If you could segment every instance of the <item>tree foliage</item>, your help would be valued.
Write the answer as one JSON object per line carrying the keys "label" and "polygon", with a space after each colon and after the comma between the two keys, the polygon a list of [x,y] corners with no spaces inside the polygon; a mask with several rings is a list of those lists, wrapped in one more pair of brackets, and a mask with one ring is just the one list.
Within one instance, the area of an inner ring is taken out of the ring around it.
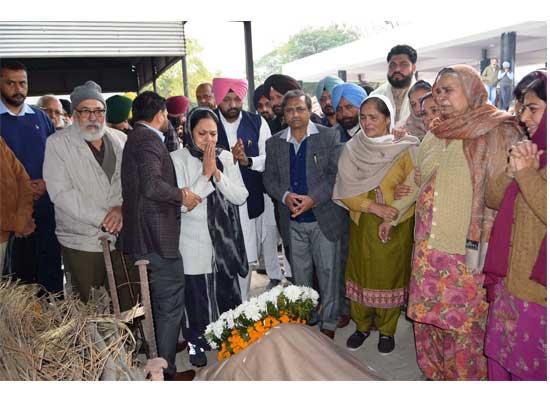
{"label": "tree foliage", "polygon": [[291,61],[309,56],[359,39],[360,33],[354,29],[343,25],[335,25],[319,28],[313,28],[309,27],[302,30],[296,34],[290,37],[288,41],[276,49],[260,58],[255,64],[255,82],[260,85],[270,74],[282,73],[282,66]]}
{"label": "tree foliage", "polygon": [[[213,77],[219,76],[221,72],[211,73],[201,59],[200,54],[203,49],[197,40],[188,37],[187,42],[187,64],[189,97],[192,103],[196,103],[195,90],[200,83],[207,82],[211,82]],[[161,75],[157,80],[157,93],[164,97],[176,95],[183,95],[183,87],[182,64],[180,60]],[[144,90],[153,90],[153,85],[151,84],[144,88]]]}

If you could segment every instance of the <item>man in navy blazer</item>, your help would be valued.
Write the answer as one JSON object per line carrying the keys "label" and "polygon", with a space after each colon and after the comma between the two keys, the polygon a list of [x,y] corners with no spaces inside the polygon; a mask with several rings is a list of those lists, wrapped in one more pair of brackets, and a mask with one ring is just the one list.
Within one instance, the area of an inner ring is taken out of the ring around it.
{"label": "man in navy blazer", "polygon": [[281,234],[285,243],[290,245],[291,262],[296,285],[313,286],[314,265],[319,284],[320,296],[320,310],[319,315],[321,331],[333,339],[337,325],[339,309],[339,289],[343,276],[341,260],[341,242],[347,222],[346,211],[331,200],[336,176],[339,157],[343,146],[336,130],[310,122],[311,98],[301,90],[287,91],[283,99],[283,108],[285,120],[289,127],[281,131],[268,140],[266,144],[266,162],[264,176],[264,185],[267,191],[277,202]]}

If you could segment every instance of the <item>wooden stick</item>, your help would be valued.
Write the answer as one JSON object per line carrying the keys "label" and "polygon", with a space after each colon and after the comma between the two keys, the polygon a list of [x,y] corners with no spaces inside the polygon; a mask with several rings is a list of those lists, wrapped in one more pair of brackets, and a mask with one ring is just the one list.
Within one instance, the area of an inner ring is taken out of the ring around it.
{"label": "wooden stick", "polygon": [[108,236],[101,236],[100,239],[102,243],[103,252],[106,268],[108,281],[109,285],[109,289],[111,296],[113,307],[115,317],[120,318],[121,314],[120,307],[114,274],[112,266],[111,256],[109,246]]}
{"label": "wooden stick", "polygon": [[158,357],[157,347],[156,343],[152,310],[149,287],[147,268],[149,261],[147,260],[137,260],[135,263],[139,270],[140,277],[141,293],[143,304],[145,310],[144,321],[144,336],[148,346],[149,360]]}

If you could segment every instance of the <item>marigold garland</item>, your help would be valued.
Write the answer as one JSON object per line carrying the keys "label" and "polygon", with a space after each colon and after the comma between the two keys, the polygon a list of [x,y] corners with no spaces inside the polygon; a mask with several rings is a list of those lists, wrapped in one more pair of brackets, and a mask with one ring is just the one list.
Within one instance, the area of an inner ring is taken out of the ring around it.
{"label": "marigold garland", "polygon": [[208,325],[204,336],[212,348],[218,350],[217,357],[220,361],[226,359],[239,352],[258,340],[267,332],[281,323],[290,323],[303,324],[307,323],[311,313],[317,305],[319,296],[316,291],[308,287],[290,286],[285,288],[278,286],[265,293],[242,304],[236,308],[222,314],[217,321]]}

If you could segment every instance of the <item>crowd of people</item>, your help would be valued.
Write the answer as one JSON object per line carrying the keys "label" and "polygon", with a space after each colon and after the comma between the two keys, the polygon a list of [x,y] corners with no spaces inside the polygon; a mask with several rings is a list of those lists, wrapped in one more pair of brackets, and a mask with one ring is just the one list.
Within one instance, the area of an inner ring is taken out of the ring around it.
{"label": "crowd of people", "polygon": [[[395,349],[395,333],[402,309],[413,324],[418,365],[428,380],[546,380],[546,70],[537,70],[527,75],[512,89],[514,79],[507,61],[498,72],[496,59],[482,73],[467,65],[443,67],[432,84],[415,80],[417,52],[409,45],[398,45],[389,50],[387,80],[375,90],[330,76],[320,80],[314,93],[323,115],[313,112],[313,101],[295,78],[275,73],[253,91],[254,112],[243,110],[249,86],[244,79],[216,78],[197,87],[195,109],[185,95],[166,98],[147,90],[133,100],[121,94],[105,99],[100,85],[91,80],[74,88],[69,101],[46,95],[34,106],[25,103],[29,87],[26,68],[16,61],[3,61],[0,70],[0,163],[1,171],[0,270],[61,297],[65,285],[87,303],[92,288],[108,285],[102,243],[107,239],[123,311],[139,301],[139,277],[133,262],[147,259],[158,352],[168,363],[164,379],[178,379],[175,358],[184,338],[192,366],[206,366],[205,326],[250,297],[251,276],[261,258],[269,279],[268,289],[287,281],[318,289],[321,304],[309,322],[329,338],[352,320],[356,329],[346,341],[347,349],[358,350],[373,331],[378,331],[378,353],[388,355]],[[494,106],[494,86],[500,80],[500,109]],[[278,246],[285,262],[281,267]]]}

